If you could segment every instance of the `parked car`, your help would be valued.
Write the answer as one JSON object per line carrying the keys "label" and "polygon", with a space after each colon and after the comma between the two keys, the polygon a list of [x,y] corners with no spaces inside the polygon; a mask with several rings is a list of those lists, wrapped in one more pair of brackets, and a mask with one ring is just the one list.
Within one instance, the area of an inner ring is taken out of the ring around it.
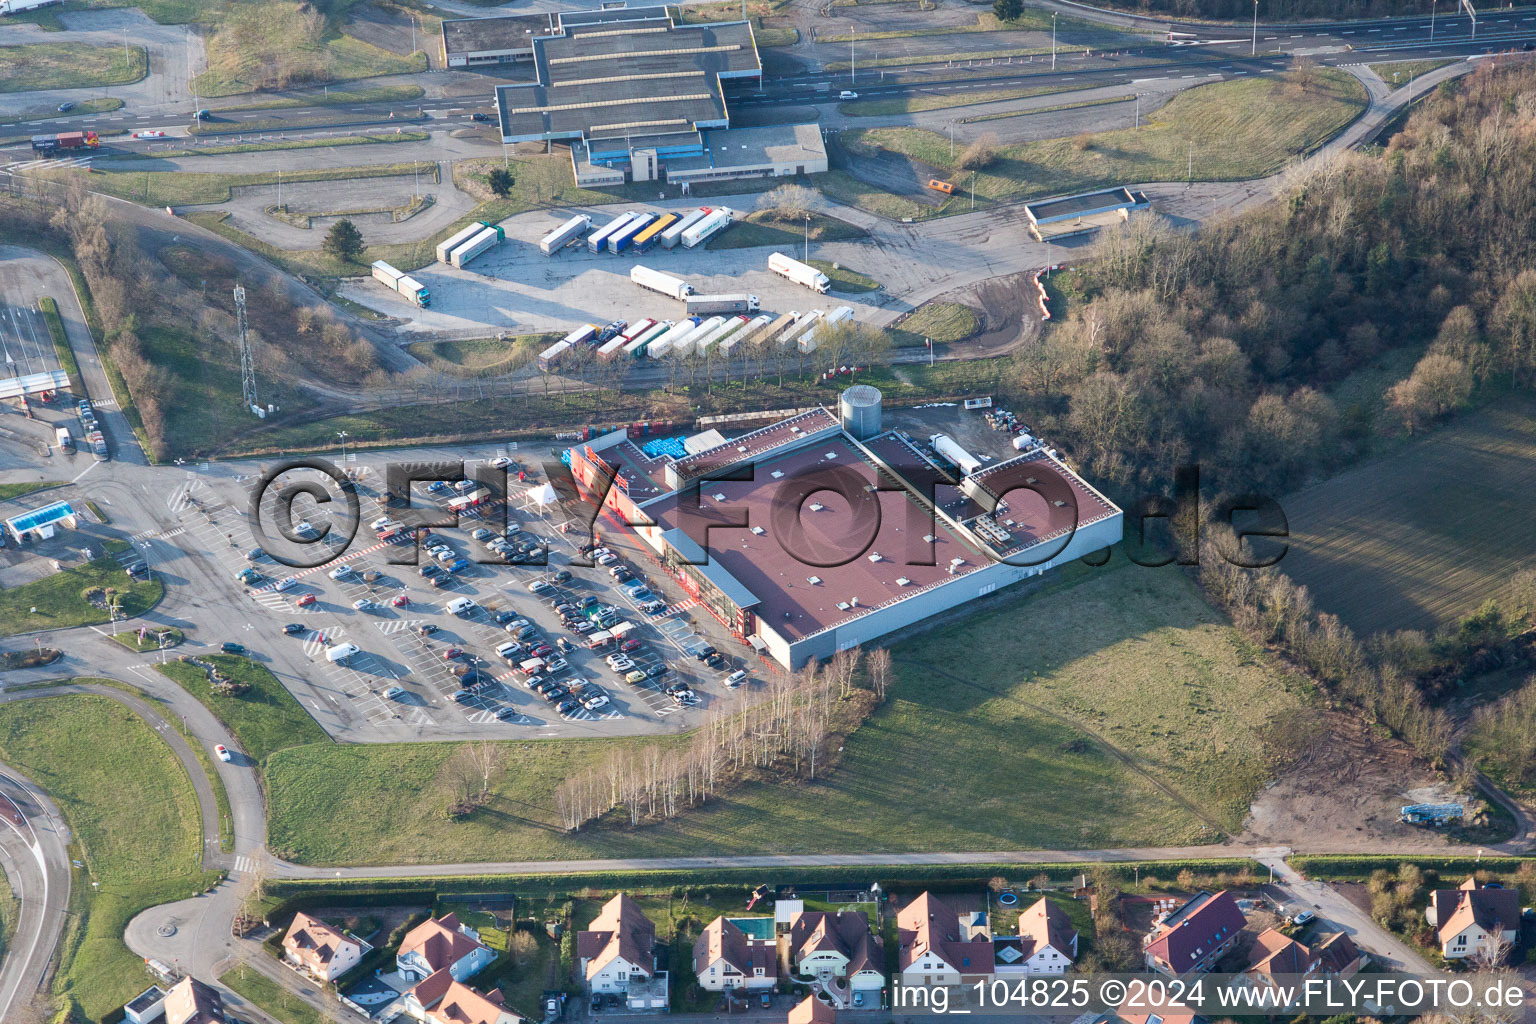
{"label": "parked car", "polygon": [[435,494],[443,492],[449,489],[449,485],[444,481],[434,481],[429,483],[426,489],[428,493]]}
{"label": "parked car", "polygon": [[457,703],[466,703],[474,696],[468,689],[461,689],[452,694],[452,700]]}
{"label": "parked car", "polygon": [[626,657],[619,657],[609,662],[610,668],[615,672],[621,675],[624,675],[636,669],[636,663],[632,660]]}
{"label": "parked car", "polygon": [[716,653],[716,649],[711,645],[706,644],[703,648],[696,652],[694,656],[697,660],[702,661],[706,660],[709,656]]}
{"label": "parked car", "polygon": [[520,713],[513,705],[504,705],[497,710],[495,714],[496,719],[504,721],[521,716]]}
{"label": "parked car", "polygon": [[547,643],[543,642],[539,642],[532,647],[530,651],[531,656],[541,658],[553,653],[553,647]]}
{"label": "parked car", "polygon": [[391,600],[391,605],[395,607],[404,607],[410,604],[410,598],[404,594],[400,594]]}
{"label": "parked car", "polygon": [[544,580],[533,580],[527,585],[527,589],[533,593],[538,594],[544,593],[553,589],[553,585]]}
{"label": "parked car", "polygon": [[718,653],[714,653],[706,656],[705,663],[710,667],[716,669],[722,669],[728,666],[728,662],[726,658]]}
{"label": "parked car", "polygon": [[455,647],[449,647],[443,651],[442,656],[444,660],[454,660],[462,657],[464,653],[462,649]]}
{"label": "parked car", "polygon": [[[525,627],[532,625],[529,619],[519,617],[514,619],[506,624],[505,630],[510,633],[515,633]],[[507,613],[514,615],[516,613]]]}
{"label": "parked car", "polygon": [[456,574],[462,572],[471,566],[472,563],[467,559],[460,558],[447,566],[447,571],[451,574]]}
{"label": "parked car", "polygon": [[649,676],[646,671],[636,669],[628,672],[624,677],[626,682],[632,685],[641,685]]}
{"label": "parked car", "polygon": [[554,582],[559,583],[569,582],[572,578],[570,570],[560,569],[553,574],[552,578]]}
{"label": "parked car", "polygon": [[436,588],[443,588],[449,586],[454,582],[455,578],[452,574],[442,573],[431,577],[431,583]]}
{"label": "parked car", "polygon": [[345,577],[352,575],[353,571],[352,567],[347,564],[341,564],[332,569],[329,574],[330,578],[334,580],[339,580]]}
{"label": "parked car", "polygon": [[584,620],[576,620],[569,625],[569,628],[578,635],[583,635],[593,631],[597,628],[591,622]]}
{"label": "parked car", "polygon": [[461,597],[447,603],[446,609],[450,614],[459,615],[463,615],[474,610],[477,606],[476,602],[471,598],[467,597]]}
{"label": "parked car", "polygon": [[262,548],[256,547],[246,552],[245,558],[249,561],[258,561],[265,557],[266,554]]}
{"label": "parked car", "polygon": [[582,709],[582,704],[573,698],[568,698],[558,704],[556,710],[563,717],[568,718],[574,715]]}
{"label": "parked car", "polygon": [[1311,923],[1315,918],[1315,914],[1309,910],[1302,910],[1290,918],[1291,924],[1299,928]]}
{"label": "parked car", "polygon": [[418,626],[417,631],[419,635],[426,636],[433,634],[439,629],[437,625],[430,623],[426,623]]}
{"label": "parked car", "polygon": [[274,585],[274,589],[279,592],[285,591],[298,584],[296,577],[288,576],[280,580]]}
{"label": "parked car", "polygon": [[393,700],[403,696],[406,692],[403,687],[396,685],[388,687],[383,693],[382,697],[387,700]]}
{"label": "parked car", "polygon": [[317,600],[316,595],[311,593],[300,596],[295,602],[296,607],[306,607],[315,604]]}
{"label": "parked car", "polygon": [[642,642],[636,639],[626,639],[621,642],[619,650],[625,653],[632,653],[638,651],[644,646]]}
{"label": "parked car", "polygon": [[557,672],[565,669],[570,665],[565,658],[556,656],[548,660],[546,667],[550,672]]}
{"label": "parked car", "polygon": [[610,701],[607,695],[602,693],[595,693],[582,698],[582,706],[588,710],[593,711],[608,705]]}
{"label": "parked car", "polygon": [[371,609],[375,606],[375,602],[370,599],[363,598],[354,601],[352,605],[353,609],[361,611]]}
{"label": "parked car", "polygon": [[246,653],[246,649],[244,645],[233,642],[223,642],[220,648],[223,653],[237,655]]}
{"label": "parked car", "polygon": [[307,627],[300,623],[287,623],[282,628],[284,634],[289,635],[295,635],[301,633],[307,632]]}
{"label": "parked car", "polygon": [[651,666],[645,670],[646,677],[655,678],[666,675],[670,670],[666,664],[657,664]]}
{"label": "parked car", "polygon": [[747,680],[748,674],[746,670],[737,670],[726,676],[723,681],[724,685],[729,688],[735,688],[739,686]]}

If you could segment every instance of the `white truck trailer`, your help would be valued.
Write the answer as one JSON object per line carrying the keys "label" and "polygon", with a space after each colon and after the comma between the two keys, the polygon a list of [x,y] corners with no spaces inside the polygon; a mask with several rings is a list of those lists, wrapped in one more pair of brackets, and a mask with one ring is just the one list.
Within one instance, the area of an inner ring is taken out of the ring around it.
{"label": "white truck trailer", "polygon": [[438,262],[449,263],[451,252],[484,230],[487,225],[481,222],[475,222],[456,232],[441,242],[436,247],[436,257]]}
{"label": "white truck trailer", "polygon": [[635,357],[651,343],[658,340],[673,329],[674,325],[673,321],[661,321],[628,341],[624,347],[623,351],[626,356]]}
{"label": "white truck trailer", "polygon": [[372,277],[383,283],[415,304],[422,307],[430,306],[430,294],[427,287],[383,261],[377,261],[371,265]]}
{"label": "white truck trailer", "polygon": [[745,325],[748,321],[746,317],[736,316],[724,319],[719,327],[708,334],[697,339],[692,346],[692,355],[703,356],[714,344]]}
{"label": "white truck trailer", "polygon": [[769,258],[769,269],[793,282],[809,288],[818,293],[826,293],[830,286],[829,278],[814,267],[778,252],[773,252]]}
{"label": "white truck trailer", "polygon": [[572,241],[588,231],[591,226],[591,218],[585,215],[576,215],[552,231],[541,238],[538,244],[543,255],[550,256],[563,249]]}
{"label": "white truck trailer", "polygon": [[0,15],[8,15],[20,13],[61,1],[62,0],[0,0]]}
{"label": "white truck trailer", "polygon": [[746,326],[722,339],[719,346],[722,353],[727,353],[738,344],[754,342],[774,321],[775,317],[768,314],[763,314],[750,321]]}
{"label": "white truck trailer", "polygon": [[539,369],[546,372],[555,366],[559,359],[573,347],[569,341],[561,340],[548,347],[538,355],[538,365]]}
{"label": "white truck trailer", "polygon": [[608,237],[642,215],[634,210],[620,215],[587,237],[587,245],[589,252],[595,254],[604,250]]}
{"label": "white truck trailer", "polygon": [[709,208],[699,208],[685,214],[676,222],[664,230],[658,240],[661,246],[668,249],[676,247],[684,232],[713,211]]}
{"label": "white truck trailer", "polygon": [[702,321],[691,333],[672,340],[671,345],[659,353],[654,352],[656,346],[652,346],[654,359],[664,355],[674,358],[682,358],[692,355],[696,343],[720,327],[725,321],[725,317],[714,317]]}
{"label": "white truck trailer", "polygon": [[469,240],[452,251],[450,255],[450,262],[456,268],[461,268],[502,241],[504,230],[498,226],[487,226]]}
{"label": "white truck trailer", "polygon": [[722,294],[698,296],[690,296],[685,299],[686,310],[689,315],[705,315],[755,313],[760,310],[758,296],[742,293],[738,294]]}
{"label": "white truck trailer", "polygon": [[683,279],[640,265],[631,267],[630,276],[632,282],[642,287],[682,301],[694,293],[694,288]]}
{"label": "white truck trailer", "polygon": [[797,343],[798,350],[802,353],[809,353],[815,350],[828,330],[836,324],[852,320],[854,312],[850,306],[840,306],[821,318],[819,322],[799,336]]}
{"label": "white truck trailer", "polygon": [[701,321],[695,319],[685,319],[675,324],[664,333],[643,343],[633,341],[625,350],[628,355],[636,358],[645,353],[657,359],[670,348],[673,342],[693,332]]}
{"label": "white truck trailer", "polygon": [[726,207],[716,207],[707,216],[699,220],[682,232],[680,239],[685,248],[692,248],[706,241],[715,234],[729,226],[734,220],[734,211]]}

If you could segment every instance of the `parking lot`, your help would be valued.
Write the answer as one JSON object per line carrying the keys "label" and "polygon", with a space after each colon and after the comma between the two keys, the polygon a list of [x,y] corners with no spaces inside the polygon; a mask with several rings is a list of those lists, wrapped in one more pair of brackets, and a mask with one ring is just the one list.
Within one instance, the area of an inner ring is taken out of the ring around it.
{"label": "parking lot", "polygon": [[[283,653],[301,652],[320,697],[280,679],[317,712],[323,701],[348,704],[354,717],[393,739],[402,730],[420,739],[449,735],[541,736],[619,734],[687,729],[701,712],[730,694],[721,680],[742,665],[740,644],[696,627],[718,628],[712,619],[694,622],[686,595],[666,596],[673,583],[630,550],[621,561],[661,606],[648,615],[605,567],[587,564],[579,549],[586,537],[558,504],[540,508],[523,497],[536,481],[519,482],[511,469],[509,502],[494,496],[462,513],[457,527],[392,531],[382,522],[402,515],[382,495],[383,457],[344,463],[359,481],[359,521],[350,544],[313,547],[329,557],[311,568],[289,568],[254,550],[244,512],[255,470],[212,482],[195,473],[166,500],[179,525],[158,534],[156,543],[183,543],[214,555],[233,589],[257,614],[239,639],[261,661],[263,648],[289,644]],[[629,667],[617,673],[604,661],[619,645],[589,651],[581,631],[592,632],[577,604],[610,609],[609,619],[629,623]],[[525,645],[546,644],[565,664],[530,681],[517,667],[531,651],[499,657],[496,649],[514,640],[507,626],[531,625]],[[351,534],[342,503],[318,504],[303,496],[294,502],[293,522]],[[412,488],[411,507],[446,511],[459,491],[422,482]],[[561,685],[563,698],[605,696],[596,707],[567,706],[565,711],[526,684],[545,680]],[[512,527],[508,540],[532,549],[532,565],[501,557],[486,544]],[[275,487],[265,493],[261,513],[278,551]],[[713,645],[734,658],[717,670],[693,657]],[[691,691],[692,699],[674,699],[665,688],[681,684]],[[455,615],[448,605],[463,597],[474,603]],[[658,673],[632,684],[623,677],[633,671]],[[145,542],[140,551],[154,568],[154,546]],[[529,586],[539,579],[548,586],[536,595]],[[448,550],[435,555],[426,548],[440,544]]]}

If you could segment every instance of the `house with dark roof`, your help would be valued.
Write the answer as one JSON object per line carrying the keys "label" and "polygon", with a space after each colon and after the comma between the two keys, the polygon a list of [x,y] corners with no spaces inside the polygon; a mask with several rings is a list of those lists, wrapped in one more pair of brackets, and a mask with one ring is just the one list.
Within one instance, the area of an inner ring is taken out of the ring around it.
{"label": "house with dark roof", "polygon": [[1460,959],[1477,956],[1501,960],[1518,939],[1521,909],[1518,891],[1495,885],[1479,886],[1475,877],[1470,877],[1456,889],[1433,891],[1426,913],[1427,922],[1435,929],[1445,959]]}
{"label": "house with dark roof", "polygon": [[1020,914],[1017,936],[993,936],[993,973],[998,975],[1063,974],[1076,958],[1078,945],[1078,932],[1064,909],[1049,899],[1043,897]]}
{"label": "house with dark roof", "polygon": [[730,989],[767,990],[774,988],[778,977],[778,954],[776,940],[748,936],[734,922],[719,916],[705,928],[693,946],[693,969],[699,985],[706,990],[719,991]]}
{"label": "house with dark roof", "polygon": [[447,971],[451,980],[464,981],[480,971],[494,959],[495,953],[480,942],[476,931],[461,923],[455,915],[451,913],[441,918],[426,921],[412,929],[401,942],[396,959],[397,970],[405,980],[422,981],[441,971]]}
{"label": "house with dark roof", "polygon": [[885,983],[885,952],[882,940],[872,931],[869,916],[859,911],[822,912],[801,910],[790,919],[785,946],[789,972],[803,979],[815,979],[838,1005],[851,1006],[856,993],[862,1005],[878,1005],[878,993]]}
{"label": "house with dark roof", "polygon": [[1311,949],[1321,960],[1320,970],[1323,975],[1346,978],[1355,974],[1369,963],[1369,958],[1357,948],[1347,933],[1341,931],[1311,945]]}
{"label": "house with dark roof", "polygon": [[207,985],[187,976],[172,986],[165,997],[164,1010],[166,1024],[225,1024],[226,1020],[222,1004],[222,998],[216,990]]}
{"label": "house with dark roof", "polygon": [[1190,898],[1184,905],[1156,922],[1143,945],[1147,968],[1172,977],[1207,971],[1232,947],[1247,921],[1230,892],[1211,893],[1203,891]]}
{"label": "house with dark roof", "polygon": [[897,913],[898,964],[903,984],[911,986],[954,986],[981,980],[993,974],[994,952],[991,936],[963,925],[959,914],[950,906],[929,892],[925,892]]}
{"label": "house with dark roof", "polygon": [[1309,946],[1287,936],[1275,928],[1269,928],[1257,936],[1249,953],[1249,964],[1244,973],[1250,982],[1259,986],[1278,986],[1277,978],[1287,976],[1303,978],[1318,977],[1350,977],[1366,962],[1346,933],[1340,932]]}
{"label": "house with dark roof", "polygon": [[333,981],[357,964],[369,947],[306,913],[298,912],[295,916],[282,942],[283,958],[288,964],[320,981]]}
{"label": "house with dark roof", "polygon": [[607,902],[586,930],[576,933],[578,975],[590,992],[622,996],[631,1009],[661,1008],[667,1006],[667,973],[657,968],[655,925],[645,915],[639,904],[621,892]]}

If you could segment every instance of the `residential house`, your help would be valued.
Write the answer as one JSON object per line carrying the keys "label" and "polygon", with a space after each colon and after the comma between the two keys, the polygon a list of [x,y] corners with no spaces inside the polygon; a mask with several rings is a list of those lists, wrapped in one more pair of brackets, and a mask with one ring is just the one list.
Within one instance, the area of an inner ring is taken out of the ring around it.
{"label": "residential house", "polygon": [[985,979],[993,974],[994,952],[992,938],[983,931],[965,925],[955,910],[930,893],[925,892],[897,913],[898,963],[903,984],[910,986],[955,986]]}
{"label": "residential house", "polygon": [[166,1024],[226,1024],[221,995],[212,988],[187,976],[171,987],[165,996],[164,1011]]}
{"label": "residential house", "polygon": [[1182,1003],[1172,1000],[1163,1001],[1158,1005],[1151,1005],[1151,1000],[1137,1000],[1133,998],[1118,1009],[1117,1013],[1100,1018],[1103,1024],[1113,1024],[1117,1021],[1126,1024],[1203,1024],[1204,1018]]}
{"label": "residential house", "polygon": [[1002,975],[1049,974],[1063,974],[1077,956],[1078,932],[1065,910],[1052,900],[1043,897],[1021,913],[1018,923],[1018,936],[993,936],[993,973]]}
{"label": "residential house", "polygon": [[425,1016],[423,1024],[520,1024],[521,1017],[504,1006],[504,998],[499,990],[493,990],[487,994],[482,994],[456,980],[450,980],[445,992],[437,1003]]}
{"label": "residential house", "polygon": [[284,960],[320,981],[328,982],[333,981],[358,963],[366,950],[362,944],[306,913],[300,912],[295,915],[292,923],[282,942]]}
{"label": "residential house", "polygon": [[1241,910],[1229,892],[1212,893],[1203,891],[1192,897],[1182,906],[1156,923],[1143,946],[1147,968],[1172,977],[1207,971],[1232,947],[1246,922]]}
{"label": "residential house", "polygon": [[1257,935],[1250,953],[1250,964],[1244,973],[1250,982],[1261,987],[1276,987],[1276,977],[1287,976],[1305,979],[1321,973],[1322,959],[1305,945],[1272,927]]}
{"label": "residential house", "polygon": [[1443,956],[1449,960],[1478,956],[1500,960],[1515,943],[1520,925],[1520,904],[1518,891],[1494,885],[1479,887],[1475,877],[1470,877],[1456,889],[1433,891],[1426,914],[1427,921],[1435,928]]}
{"label": "residential house", "polygon": [[1321,973],[1325,976],[1347,978],[1352,976],[1369,963],[1369,958],[1359,951],[1347,933],[1339,932],[1313,944],[1310,949],[1321,958]]}
{"label": "residential house", "polygon": [[836,1009],[813,996],[808,996],[789,1010],[787,1017],[787,1024],[836,1024]]}
{"label": "residential house", "polygon": [[666,1005],[666,973],[657,970],[655,926],[644,914],[638,903],[621,893],[606,902],[587,930],[579,932],[576,937],[578,967],[582,979],[592,993],[622,995],[631,1009],[658,1008]]}
{"label": "residential house", "polygon": [[451,913],[441,918],[426,921],[411,930],[402,941],[396,956],[396,968],[404,979],[420,982],[441,970],[447,970],[453,980],[464,981],[480,971],[494,959],[495,953],[480,942],[476,931],[460,923],[455,914]]}
{"label": "residential house", "polygon": [[778,970],[777,944],[774,940],[749,937],[737,925],[723,917],[718,917],[708,926],[695,942],[693,952],[693,968],[700,987],[714,991],[737,988],[752,990],[771,990],[777,982]]}
{"label": "residential house", "polygon": [[878,992],[884,985],[885,952],[882,940],[872,932],[869,917],[861,911],[822,912],[802,910],[791,919],[785,943],[785,951],[789,973],[817,981],[839,1005],[850,1005],[857,998],[859,1005],[878,1005]]}

